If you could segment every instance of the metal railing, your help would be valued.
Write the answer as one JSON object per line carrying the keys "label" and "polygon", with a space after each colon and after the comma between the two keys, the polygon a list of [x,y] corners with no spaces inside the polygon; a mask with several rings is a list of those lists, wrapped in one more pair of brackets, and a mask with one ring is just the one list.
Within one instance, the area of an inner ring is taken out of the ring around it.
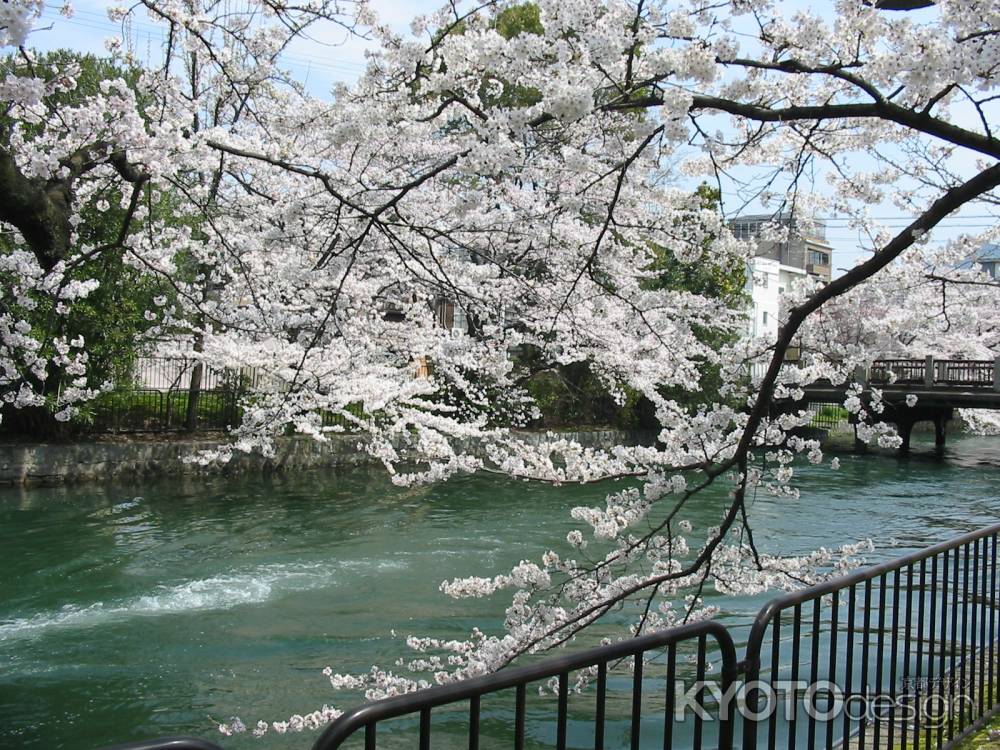
{"label": "metal railing", "polygon": [[[754,750],[761,729],[771,750],[781,741],[788,747],[832,748],[947,748],[967,735],[998,706],[996,650],[997,626],[997,560],[998,524],[896,559],[774,599],[757,615],[747,644],[746,683],[794,685],[797,681],[839,687],[840,696],[832,688],[821,694],[814,690],[814,701],[829,710],[837,699],[868,708],[853,718],[849,709],[822,720],[828,711],[811,711],[804,719],[797,713],[770,712],[766,720],[744,719],[742,748]],[[759,711],[762,695],[758,690],[753,697]],[[824,615],[823,600],[830,606]]]}
{"label": "metal railing", "polygon": [[[716,621],[696,623],[586,651],[578,654],[553,658],[528,666],[504,670],[487,676],[424,690],[360,706],[339,717],[317,740],[313,750],[335,750],[357,731],[363,730],[365,750],[375,750],[378,722],[415,713],[419,715],[419,750],[430,750],[432,709],[468,701],[468,749],[479,750],[481,699],[485,695],[513,688],[513,724],[510,738],[514,750],[524,750],[527,685],[555,678],[557,702],[555,748],[563,750],[567,747],[568,702],[571,672],[596,668],[592,732],[594,748],[605,747],[606,708],[612,684],[608,677],[618,662],[627,661],[632,673],[628,686],[630,705],[629,748],[639,750],[643,715],[643,683],[654,665],[662,670],[666,686],[662,746],[671,747],[674,728],[673,688],[677,677],[679,647],[686,643],[695,643],[695,680],[705,681],[709,638],[714,641],[721,663],[719,686],[724,693],[736,678],[736,648],[727,629]],[[729,747],[732,743],[733,718],[730,714],[715,721],[717,747]],[[705,738],[706,723],[700,714],[695,714],[692,739],[693,750],[701,750]],[[647,652],[665,650],[664,658],[646,661]],[[695,698],[701,706],[708,707],[703,694]]]}
{"label": "metal railing", "polygon": [[[1000,708],[1000,671],[996,662],[1000,604],[997,575],[999,523],[896,559],[778,597],[762,607],[751,627],[743,661],[738,662],[731,632],[718,621],[701,622],[448,685],[431,688],[359,706],[336,719],[315,742],[314,750],[335,750],[360,733],[366,750],[376,750],[379,725],[394,719],[407,721],[402,731],[416,730],[418,750],[429,750],[435,737],[457,747],[453,731],[432,732],[433,717],[461,705],[462,746],[479,750],[485,695],[502,694],[504,710],[491,716],[489,740],[517,750],[525,750],[527,687],[554,680],[556,708],[554,741],[532,742],[564,750],[569,746],[607,748],[608,703],[614,690],[627,724],[627,745],[632,750],[654,746],[756,750],[761,734],[767,748],[847,750],[947,750],[984,725]],[[680,672],[692,672],[696,703],[708,712],[710,721],[695,712],[681,739],[677,707]],[[585,669],[596,688],[580,712],[573,716],[574,741],[569,743],[571,676]],[[746,709],[738,722],[734,706],[706,696],[708,663],[716,658],[722,666],[714,680],[721,696],[743,694]],[[118,750],[218,750],[210,743],[189,745],[137,743]],[[658,684],[655,737],[649,730],[650,682]],[[392,732],[393,744],[413,745]],[[848,707],[851,702],[866,709],[856,715]]]}
{"label": "metal railing", "polygon": [[884,359],[873,362],[868,375],[869,382],[876,383],[892,383],[904,384],[923,383],[925,375],[925,360]]}
{"label": "metal railing", "polygon": [[992,386],[994,375],[994,363],[990,361],[968,360],[946,360],[938,362],[938,369],[933,382],[942,384],[953,385]]}
{"label": "metal railing", "polygon": [[[161,357],[140,357],[135,362],[128,377],[115,384],[114,388],[83,407],[80,428],[91,433],[147,433],[180,431],[190,428],[187,422],[191,375],[197,361],[188,359]],[[281,387],[256,368],[223,369],[203,365],[200,384],[197,390],[193,430],[223,431],[238,425],[242,418],[244,400],[257,394],[279,392]],[[346,414],[323,411],[321,418],[323,427],[338,426],[349,432],[356,426]],[[350,406],[347,411],[358,417],[362,412],[361,404]]]}
{"label": "metal railing", "polygon": [[897,359],[884,359],[874,361],[868,370],[866,379],[869,383],[883,385],[922,385],[926,387],[941,386],[955,386],[977,388],[997,388],[997,374],[1000,370],[1000,360],[969,360],[965,359],[939,360],[928,357],[920,360]]}
{"label": "metal railing", "polygon": [[850,414],[841,404],[830,402],[810,402],[808,407],[812,416],[809,426],[825,429],[830,429],[849,422]]}

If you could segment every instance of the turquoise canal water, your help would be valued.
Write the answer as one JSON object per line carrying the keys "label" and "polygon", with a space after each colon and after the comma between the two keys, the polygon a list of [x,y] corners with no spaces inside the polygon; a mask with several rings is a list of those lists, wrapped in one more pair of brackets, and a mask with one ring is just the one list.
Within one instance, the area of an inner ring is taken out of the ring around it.
{"label": "turquoise canal water", "polygon": [[[397,489],[378,470],[263,479],[225,479],[0,491],[0,748],[86,748],[168,734],[195,734],[219,740],[213,724],[232,715],[273,720],[312,710],[334,699],[320,670],[365,671],[374,663],[389,667],[404,651],[405,635],[463,636],[474,626],[498,630],[504,599],[454,602],[436,590],[441,579],[470,574],[489,575],[524,558],[535,559],[577,525],[567,515],[574,505],[599,502],[616,485],[551,487],[472,476],[429,487]],[[842,456],[840,472],[810,466],[800,469],[801,500],[757,497],[752,512],[758,543],[768,551],[794,553],[869,537],[879,545],[869,560],[885,559],[1000,519],[1000,439],[952,438],[944,461],[918,453],[910,458]],[[306,748],[316,736],[310,733],[254,740],[246,735],[223,740],[226,747]],[[717,522],[724,499],[718,492],[700,498],[689,514],[697,532]],[[763,600],[718,599],[728,623],[747,623]]]}

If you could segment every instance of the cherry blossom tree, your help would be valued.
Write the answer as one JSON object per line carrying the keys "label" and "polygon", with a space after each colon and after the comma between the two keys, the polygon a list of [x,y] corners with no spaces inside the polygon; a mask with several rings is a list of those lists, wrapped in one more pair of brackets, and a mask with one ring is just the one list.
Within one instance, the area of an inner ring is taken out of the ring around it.
{"label": "cherry blossom tree", "polygon": [[[510,35],[499,21],[517,2],[451,3],[401,35],[382,25],[368,3],[342,7],[314,1],[295,6],[248,0],[239,14],[217,4],[145,0],[114,15],[144,12],[167,28],[164,64],[144,71],[137,92],[115,83],[72,112],[47,106],[48,90],[29,74],[2,82],[12,126],[0,149],[0,217],[22,244],[0,260],[11,281],[0,299],[0,386],[12,407],[45,403],[64,419],[101,386],[86,377],[86,341],[42,340],[18,312],[43,294],[63,316],[99,282],[66,283],[66,266],[95,253],[113,252],[172,284],[173,296],[148,313],[203,361],[267,372],[269,389],[249,399],[230,446],[201,460],[223,459],[234,450],[272,451],[274,438],[290,429],[324,440],[323,413],[342,414],[400,483],[443,479],[457,472],[481,470],[546,481],[636,480],[599,507],[572,510],[581,528],[540,558],[496,575],[446,581],[444,593],[465,598],[511,592],[505,630],[447,643],[413,637],[408,644],[421,653],[397,674],[377,669],[361,677],[329,674],[335,687],[366,688],[370,698],[499,669],[522,655],[556,647],[627,602],[639,602],[625,636],[713,614],[700,598],[707,585],[725,594],[801,585],[841,570],[864,546],[850,545],[793,559],[772,556],[755,546],[747,504],[756,490],[795,496],[794,464],[824,460],[818,444],[793,434],[809,417],[775,409],[817,378],[842,382],[884,348],[917,350],[919,322],[939,318],[962,351],[995,352],[995,287],[954,262],[982,238],[964,238],[932,258],[926,241],[942,220],[973,204],[990,211],[1000,182],[1000,141],[994,135],[1000,55],[1000,7],[981,0],[926,2],[841,0],[822,11],[762,0],[663,2],[659,0],[540,0],[536,28]],[[868,257],[827,284],[793,290],[775,342],[740,339],[745,311],[701,294],[651,283],[665,251],[673,262],[723,270],[745,262],[754,249],[728,232],[724,215],[704,206],[686,181],[705,180],[739,200],[807,217],[836,212],[869,237]],[[596,451],[559,439],[530,444],[509,430],[534,416],[515,353],[526,346],[553,365],[586,362],[613,394],[630,388],[653,402],[661,429],[655,446]],[[365,75],[327,99],[314,97],[281,70],[281,51],[311,25],[333,22],[376,41]],[[80,245],[73,234],[79,211],[113,188],[127,210],[118,241],[98,248]],[[692,499],[714,484],[729,488],[714,528],[693,530],[683,517]],[[693,408],[668,398],[672,388],[696,392],[707,369],[723,374],[722,396]],[[1,25],[9,43],[22,44],[36,6],[8,2]],[[435,301],[448,299],[467,314],[471,332],[458,335],[436,324]],[[872,217],[872,207],[887,202],[914,218],[903,230],[890,230]],[[147,209],[158,190],[184,196],[168,222]],[[43,386],[51,367],[72,368],[73,385],[53,397]],[[255,730],[300,728],[330,719],[327,710]],[[26,149],[20,123],[31,122],[45,132]],[[793,342],[805,352],[798,367],[784,365]],[[893,315],[858,321],[872,305]],[[73,86],[71,70],[48,86]],[[872,436],[891,443],[888,427]]]}

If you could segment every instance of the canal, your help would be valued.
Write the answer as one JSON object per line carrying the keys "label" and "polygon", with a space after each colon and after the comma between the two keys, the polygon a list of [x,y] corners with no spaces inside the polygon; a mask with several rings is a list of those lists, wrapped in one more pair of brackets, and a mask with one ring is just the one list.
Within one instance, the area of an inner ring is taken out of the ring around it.
{"label": "canal", "polygon": [[[568,517],[571,506],[598,503],[616,485],[555,487],[476,476],[427,487],[397,489],[380,471],[268,478],[225,478],[61,488],[0,489],[0,748],[85,748],[167,734],[194,734],[219,740],[213,724],[237,714],[247,721],[283,719],[335,700],[320,670],[329,665],[339,672],[366,671],[374,664],[390,667],[404,652],[408,634],[462,637],[474,626],[496,632],[502,621],[505,599],[456,602],[437,592],[440,580],[462,575],[490,575],[524,558],[536,559],[578,525]],[[841,470],[808,466],[799,468],[800,500],[757,496],[751,512],[759,545],[768,552],[796,553],[871,537],[878,547],[867,559],[882,560],[1000,519],[1000,438],[955,437],[944,460],[934,460],[924,442],[910,458],[841,455]],[[719,517],[725,492],[706,493],[689,512],[695,542]],[[225,739],[225,747],[306,748],[315,735],[270,736],[258,742],[247,735]],[[766,597],[717,599],[729,624],[747,623]]]}

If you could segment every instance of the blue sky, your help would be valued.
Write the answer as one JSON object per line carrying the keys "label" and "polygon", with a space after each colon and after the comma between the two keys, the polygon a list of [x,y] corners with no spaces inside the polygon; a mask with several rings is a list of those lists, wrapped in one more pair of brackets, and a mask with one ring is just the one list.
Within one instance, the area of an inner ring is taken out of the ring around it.
{"label": "blue sky", "polygon": [[[309,38],[298,39],[283,58],[284,65],[317,96],[326,96],[335,82],[354,82],[365,67],[365,50],[372,44],[330,26],[310,30]],[[112,4],[101,0],[78,0],[74,5],[74,17],[67,19],[58,14],[59,3],[51,3],[44,11],[42,20],[30,38],[29,44],[38,49],[68,48],[103,55],[105,38],[122,36],[122,26],[107,19],[107,8]],[[856,233],[847,228],[845,221],[832,218],[828,221],[827,240],[835,249],[833,262],[836,274],[867,255]],[[443,0],[373,0],[372,4],[383,22],[405,33],[413,16],[434,11]],[[162,29],[138,10],[126,36],[131,39],[133,53],[141,60],[156,60],[163,41]],[[981,209],[973,209],[945,222],[947,226],[935,232],[931,240],[933,244],[941,243],[963,231],[979,232],[996,223]],[[893,206],[888,204],[873,208],[874,216],[885,217],[890,226],[905,226],[909,219]],[[798,6],[815,5],[801,2],[787,2],[788,13]],[[817,190],[825,190],[825,182],[819,174],[815,182]],[[739,206],[733,201],[727,201],[727,213],[734,212]],[[760,207],[751,206],[748,210],[752,212]]]}

